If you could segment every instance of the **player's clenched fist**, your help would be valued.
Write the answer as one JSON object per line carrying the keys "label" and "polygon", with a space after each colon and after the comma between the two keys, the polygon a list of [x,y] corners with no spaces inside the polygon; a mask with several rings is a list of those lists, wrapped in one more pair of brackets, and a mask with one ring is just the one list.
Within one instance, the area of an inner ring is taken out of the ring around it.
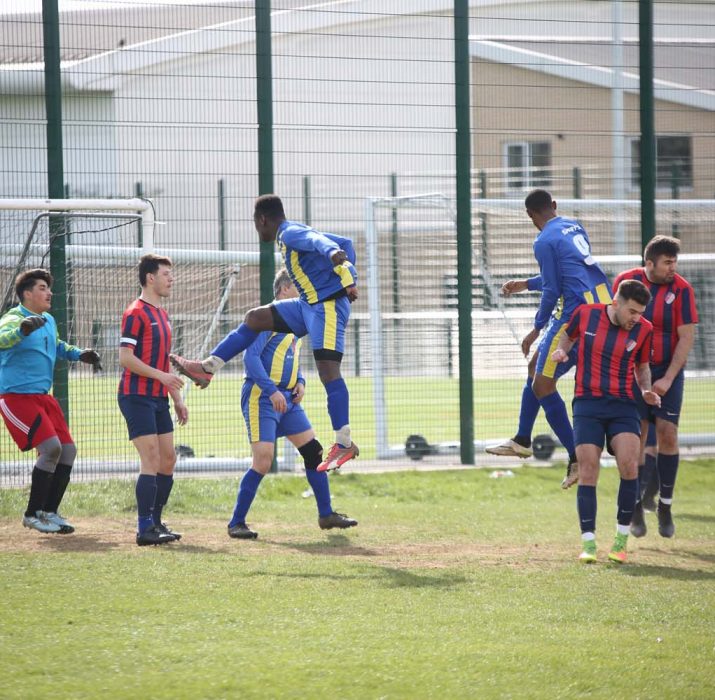
{"label": "player's clenched fist", "polygon": [[32,315],[25,318],[20,324],[20,331],[24,336],[28,336],[37,329],[45,325],[47,320],[44,316]]}

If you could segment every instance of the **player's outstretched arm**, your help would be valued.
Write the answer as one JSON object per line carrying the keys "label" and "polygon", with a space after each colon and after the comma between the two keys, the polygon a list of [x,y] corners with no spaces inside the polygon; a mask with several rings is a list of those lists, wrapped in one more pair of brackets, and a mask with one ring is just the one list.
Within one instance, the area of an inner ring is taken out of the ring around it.
{"label": "player's outstretched arm", "polygon": [[178,391],[183,387],[184,381],[178,376],[171,373],[164,372],[145,363],[135,355],[132,348],[126,347],[120,347],[119,356],[120,365],[131,372],[138,375],[157,380],[168,389]]}

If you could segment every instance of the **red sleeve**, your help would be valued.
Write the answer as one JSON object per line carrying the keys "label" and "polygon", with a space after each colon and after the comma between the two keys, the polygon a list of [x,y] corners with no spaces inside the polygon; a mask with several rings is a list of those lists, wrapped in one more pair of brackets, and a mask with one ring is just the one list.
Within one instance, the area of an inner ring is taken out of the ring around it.
{"label": "red sleeve", "polygon": [[699,322],[695,300],[695,296],[692,288],[688,283],[682,290],[679,301],[679,316],[677,326],[691,324],[696,324]]}
{"label": "red sleeve", "polygon": [[612,286],[613,293],[613,297],[615,297],[617,293],[618,287],[621,281],[623,281],[624,277],[624,273],[619,273],[615,279]]}
{"label": "red sleeve", "polygon": [[652,341],[653,333],[651,328],[645,330],[645,336],[637,352],[637,364],[649,363],[652,352]]}
{"label": "red sleeve", "polygon": [[135,348],[139,339],[142,334],[144,325],[142,316],[138,313],[136,309],[124,313],[120,342],[120,347],[128,347]]}
{"label": "red sleeve", "polygon": [[584,305],[581,305],[575,309],[569,322],[567,327],[566,332],[570,339],[573,340],[577,339],[579,335],[580,318],[581,316],[580,312]]}

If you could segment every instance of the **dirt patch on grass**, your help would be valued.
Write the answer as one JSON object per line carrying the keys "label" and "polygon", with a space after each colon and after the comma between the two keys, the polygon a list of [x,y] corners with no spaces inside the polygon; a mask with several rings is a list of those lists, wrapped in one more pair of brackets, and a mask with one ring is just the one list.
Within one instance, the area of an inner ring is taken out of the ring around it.
{"label": "dirt patch on grass", "polygon": [[[468,542],[461,541],[432,543],[385,542],[384,534],[371,532],[369,526],[347,531],[320,531],[315,523],[286,524],[277,522],[262,522],[257,541],[237,541],[227,536],[225,519],[219,518],[183,518],[171,522],[171,526],[184,534],[182,541],[158,547],[138,547],[135,542],[135,520],[127,518],[113,519],[94,517],[71,519],[77,530],[71,535],[45,535],[22,527],[20,519],[0,519],[0,553],[29,554],[64,554],[75,553],[91,555],[120,552],[133,556],[160,556],[169,551],[182,554],[237,555],[244,557],[264,557],[272,555],[330,557],[354,560],[399,570],[415,569],[432,570],[471,567],[507,567],[515,569],[534,569],[574,565],[578,553],[578,534],[563,544]],[[632,543],[631,563],[651,567],[673,567],[683,570],[715,571],[715,550],[698,542],[679,542],[677,549],[670,540],[666,542],[653,538],[653,541]],[[400,540],[402,533],[394,533],[394,540]],[[607,561],[605,549],[600,559]]]}

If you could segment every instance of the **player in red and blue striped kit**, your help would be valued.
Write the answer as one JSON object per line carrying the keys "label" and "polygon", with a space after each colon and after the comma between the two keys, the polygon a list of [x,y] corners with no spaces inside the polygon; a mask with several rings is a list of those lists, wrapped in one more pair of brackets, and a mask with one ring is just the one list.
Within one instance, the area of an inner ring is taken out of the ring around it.
{"label": "player in red and blue striped kit", "polygon": [[[645,266],[620,273],[613,284],[616,288],[623,280],[634,279],[643,283],[650,291],[652,297],[643,316],[653,323],[653,351],[650,362],[654,391],[661,396],[661,407],[649,407],[637,396],[642,423],[642,431],[645,436],[649,426],[655,424],[657,448],[657,458],[654,447],[645,447],[641,452],[640,493],[643,497],[651,484],[656,488],[660,482],[660,494],[657,510],[660,535],[671,538],[675,531],[671,510],[674,489],[679,461],[678,424],[683,399],[684,383],[684,368],[693,345],[698,318],[693,287],[676,272],[680,245],[677,239],[665,236],[656,236],[646,246],[644,253]],[[647,532],[643,503],[645,499],[641,498],[635,509],[631,533],[641,538]],[[654,473],[657,466],[657,480]]]}
{"label": "player in red and blue striped kit", "polygon": [[567,324],[566,333],[552,355],[553,362],[566,363],[572,348],[578,341],[578,352],[573,405],[574,437],[579,468],[577,503],[583,542],[582,563],[593,563],[596,559],[595,527],[597,506],[596,489],[602,452],[606,439],[611,443],[621,478],[618,496],[617,531],[608,559],[620,563],[625,563],[628,532],[637,497],[640,438],[640,421],[634,395],[634,382],[638,383],[645,401],[651,405],[659,405],[661,399],[651,388],[649,357],[651,351],[652,325],[642,317],[651,295],[642,283],[634,280],[622,283],[612,304],[589,304],[578,307]]}
{"label": "player in red and blue striped kit", "polygon": [[173,486],[173,473],[176,460],[173,437],[173,428],[168,399],[171,394],[179,424],[184,425],[188,419],[188,412],[180,393],[182,379],[170,372],[169,358],[172,336],[168,314],[159,304],[170,295],[173,282],[172,264],[169,258],[148,253],[141,258],[139,265],[139,280],[142,290],[140,297],[129,305],[123,316],[120,343],[119,361],[123,369],[118,390],[118,404],[127,424],[129,436],[140,456],[140,472],[135,489],[138,513],[137,544],[141,546],[162,544],[180,539],[181,535],[170,530],[161,520],[163,511]]}

